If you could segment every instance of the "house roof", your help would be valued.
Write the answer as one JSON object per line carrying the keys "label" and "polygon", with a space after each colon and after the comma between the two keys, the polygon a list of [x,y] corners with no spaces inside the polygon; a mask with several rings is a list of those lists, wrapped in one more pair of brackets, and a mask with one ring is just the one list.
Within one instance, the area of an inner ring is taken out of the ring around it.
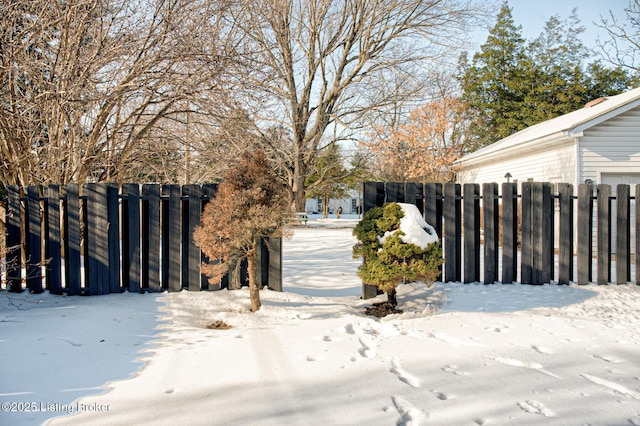
{"label": "house roof", "polygon": [[529,150],[543,149],[555,145],[559,142],[582,136],[584,131],[600,123],[640,105],[640,87],[621,94],[591,101],[583,108],[561,116],[536,124],[513,134],[479,150],[458,159],[454,165],[461,169],[487,161],[494,161],[498,158],[513,155],[515,151],[520,155]]}

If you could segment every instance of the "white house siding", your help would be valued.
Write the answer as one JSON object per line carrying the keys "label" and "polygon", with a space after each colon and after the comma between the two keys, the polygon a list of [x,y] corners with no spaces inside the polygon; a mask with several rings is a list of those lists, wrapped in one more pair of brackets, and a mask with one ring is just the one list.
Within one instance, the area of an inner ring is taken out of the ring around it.
{"label": "white house siding", "polygon": [[[584,136],[580,140],[579,151],[580,161],[582,165],[582,175],[579,182],[590,180],[598,184],[607,184],[612,186],[612,195],[616,196],[616,185],[622,183],[631,185],[631,195],[634,196],[636,184],[640,183],[640,106],[606,121],[584,132]],[[612,223],[612,248],[615,253],[615,243],[617,231],[615,223]],[[632,225],[631,249],[635,251],[635,230]],[[636,203],[632,200],[631,207],[632,218],[635,213]],[[611,207],[613,215],[615,214],[616,204],[614,200]],[[594,216],[597,215],[597,206],[594,205]],[[594,232],[594,244],[596,244],[596,237]]]}
{"label": "white house siding", "polygon": [[601,174],[633,175],[640,172],[640,106],[625,113],[610,119],[584,132],[584,136],[580,139],[579,152],[582,169],[581,183],[588,179],[598,183],[603,183]]}
{"label": "white house siding", "polygon": [[560,142],[551,149],[535,151],[520,155],[516,152],[504,158],[494,160],[489,163],[482,163],[458,172],[458,183],[502,183],[508,181],[505,177],[506,173],[511,173],[511,181],[524,182],[531,180],[539,182],[549,182],[558,183],[563,182],[576,183],[576,160],[575,143],[573,139]]}

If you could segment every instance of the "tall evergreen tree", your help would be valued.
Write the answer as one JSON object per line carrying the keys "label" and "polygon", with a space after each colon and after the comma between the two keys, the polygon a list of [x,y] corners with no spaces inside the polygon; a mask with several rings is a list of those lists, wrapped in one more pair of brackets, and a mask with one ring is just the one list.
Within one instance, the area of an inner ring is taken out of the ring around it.
{"label": "tall evergreen tree", "polygon": [[525,41],[522,36],[522,28],[515,24],[509,5],[504,3],[497,17],[497,22],[490,31],[486,43],[481,46],[481,50],[474,55],[472,64],[462,63],[461,83],[463,91],[463,102],[469,105],[472,120],[467,138],[468,146],[472,149],[485,145],[487,140],[494,141],[519,130],[522,118],[519,106],[525,101],[521,86],[526,68]]}
{"label": "tall evergreen tree", "polygon": [[592,54],[579,38],[584,31],[575,9],[566,21],[557,16],[549,18],[541,34],[536,38],[527,43],[521,36],[521,28],[514,23],[509,5],[504,3],[496,22],[480,52],[474,55],[471,65],[463,58],[459,77],[463,93],[463,99],[469,106],[470,125],[466,135],[467,145],[471,151],[487,145],[537,123],[565,114],[580,108],[589,101],[600,97],[618,94],[633,86],[634,82],[629,73],[621,68],[607,68],[597,61],[589,63]]}

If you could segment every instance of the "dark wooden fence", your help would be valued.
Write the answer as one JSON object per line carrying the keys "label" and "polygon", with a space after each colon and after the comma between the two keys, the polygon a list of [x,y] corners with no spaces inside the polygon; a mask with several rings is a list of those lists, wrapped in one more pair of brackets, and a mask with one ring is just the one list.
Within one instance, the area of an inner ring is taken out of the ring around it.
{"label": "dark wooden fence", "polygon": [[[635,196],[631,197],[629,185],[617,185],[616,197],[611,196],[611,186],[598,184],[596,191],[588,184],[580,185],[576,196],[572,185],[535,182],[523,182],[519,191],[516,183],[503,183],[499,192],[499,184],[432,184],[365,182],[364,187],[363,211],[388,202],[402,202],[416,204],[426,219],[436,230],[443,244],[444,263],[441,279],[445,281],[479,282],[481,278],[484,283],[509,283],[518,282],[526,284],[540,284],[552,282],[586,284],[592,282],[599,284],[631,282],[631,261],[635,262],[635,283],[640,285],[640,234],[635,232],[635,251],[631,252],[631,229],[640,229],[640,209],[636,207],[640,196],[640,185],[636,186]],[[363,285],[364,298],[373,297],[378,293],[376,287]],[[615,281],[612,280],[613,253],[615,253]],[[635,202],[635,214],[631,217],[631,201]],[[597,277],[593,277],[593,262],[596,262]],[[612,242],[612,227],[617,231]],[[617,208],[612,211],[612,200]]]}
{"label": "dark wooden fence", "polygon": [[[192,185],[124,184],[120,188],[115,184],[87,184],[80,187],[74,183],[62,186],[28,187],[8,186],[6,203],[7,247],[5,289],[14,292],[29,291],[38,293],[48,289],[52,294],[95,295],[123,292],[198,290],[218,290],[229,286],[229,281],[246,285],[246,266],[238,269],[239,276],[232,275],[211,286],[200,270],[201,262],[208,262],[192,239],[194,228],[200,225],[201,213],[206,203],[216,195],[217,185]],[[272,239],[262,245],[257,269],[261,283],[272,289],[282,291],[281,254],[281,239]]]}

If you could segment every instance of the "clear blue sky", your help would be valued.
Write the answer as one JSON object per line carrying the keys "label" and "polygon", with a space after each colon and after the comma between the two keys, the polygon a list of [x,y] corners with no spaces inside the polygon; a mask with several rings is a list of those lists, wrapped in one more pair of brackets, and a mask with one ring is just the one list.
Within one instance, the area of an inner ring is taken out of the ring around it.
{"label": "clear blue sky", "polygon": [[[606,37],[606,31],[595,26],[594,21],[599,23],[600,15],[608,16],[610,9],[622,22],[626,16],[624,10],[629,4],[629,0],[508,0],[509,5],[512,9],[513,18],[516,24],[521,26],[523,37],[528,40],[536,37],[542,32],[545,23],[551,16],[559,15],[561,19],[566,19],[570,16],[572,9],[577,8],[577,12],[582,24],[585,28],[583,35],[583,42],[587,47],[595,48],[597,35],[602,39]],[[477,39],[479,44],[483,44],[489,32],[478,33]]]}

